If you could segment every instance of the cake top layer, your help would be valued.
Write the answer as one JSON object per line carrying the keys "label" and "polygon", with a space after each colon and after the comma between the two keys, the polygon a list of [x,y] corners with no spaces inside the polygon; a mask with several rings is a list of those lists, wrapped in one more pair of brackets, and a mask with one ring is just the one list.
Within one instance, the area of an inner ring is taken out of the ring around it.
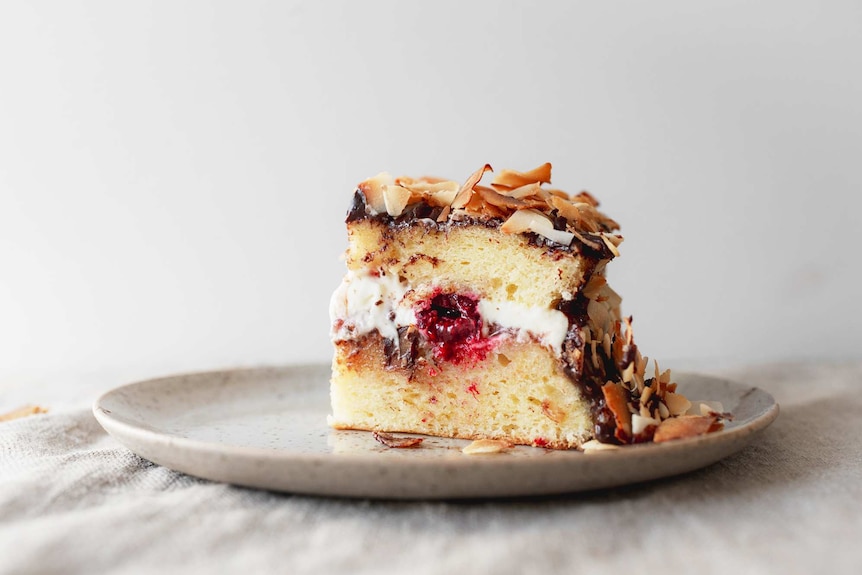
{"label": "cake top layer", "polygon": [[570,247],[575,240],[594,251],[606,253],[611,257],[620,255],[617,248],[622,241],[622,236],[611,233],[619,228],[617,222],[598,210],[599,202],[586,191],[571,195],[561,190],[543,187],[551,182],[552,164],[547,163],[527,172],[504,170],[496,173],[489,186],[481,185],[481,181],[487,172],[494,172],[488,163],[475,172],[463,183],[431,177],[416,178],[392,176],[385,172],[359,183],[356,194],[364,201],[356,203],[348,216],[348,222],[370,216],[380,216],[401,222],[421,219],[443,224],[452,222],[475,221],[497,226],[505,233],[531,233],[543,237],[551,244]]}

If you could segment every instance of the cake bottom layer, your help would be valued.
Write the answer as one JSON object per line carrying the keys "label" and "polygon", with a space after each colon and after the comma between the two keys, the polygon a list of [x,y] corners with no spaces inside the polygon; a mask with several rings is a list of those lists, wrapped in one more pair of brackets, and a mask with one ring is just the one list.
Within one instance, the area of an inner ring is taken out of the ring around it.
{"label": "cake bottom layer", "polygon": [[482,360],[470,365],[442,362],[438,365],[418,364],[412,368],[387,368],[383,339],[375,332],[357,340],[337,342],[331,384],[332,414],[329,422],[335,428],[417,433],[438,436],[472,439],[488,438],[509,440],[514,443],[561,449],[575,448],[593,436],[593,424],[589,404],[579,389],[564,372],[558,359],[550,349],[535,342],[502,341]]}

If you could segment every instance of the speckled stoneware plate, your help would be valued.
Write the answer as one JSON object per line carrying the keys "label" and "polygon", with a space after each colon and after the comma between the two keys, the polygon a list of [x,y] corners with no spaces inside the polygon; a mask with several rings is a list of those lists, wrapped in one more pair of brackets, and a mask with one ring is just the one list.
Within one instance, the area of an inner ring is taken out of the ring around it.
{"label": "speckled stoneware plate", "polygon": [[778,406],[770,395],[760,389],[712,377],[684,373],[677,377],[681,389],[690,399],[720,401],[735,417],[722,431],[696,438],[596,452],[558,451],[522,446],[503,453],[469,456],[460,451],[470,441],[427,438],[418,449],[385,448],[367,432],[334,430],[327,427],[329,367],[318,365],[236,370],[189,374],[144,381],[120,387],[101,396],[94,405],[94,416],[111,435],[138,455],[158,464],[197,477],[251,487],[310,494],[357,497],[426,499],[503,497],[552,494],[611,487],[683,473],[709,465],[744,448],[778,416]]}

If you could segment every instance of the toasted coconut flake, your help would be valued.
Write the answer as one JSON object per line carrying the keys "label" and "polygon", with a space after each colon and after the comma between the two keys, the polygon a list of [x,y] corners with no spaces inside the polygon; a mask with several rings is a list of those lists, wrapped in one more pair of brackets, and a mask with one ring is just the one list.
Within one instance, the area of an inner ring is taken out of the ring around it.
{"label": "toasted coconut flake", "polygon": [[441,181],[433,182],[425,191],[432,194],[443,192],[448,192],[453,194],[453,199],[455,194],[460,190],[460,183],[452,180],[443,180]]}
{"label": "toasted coconut flake", "polygon": [[723,427],[718,417],[710,416],[685,415],[664,420],[658,427],[653,439],[656,443],[661,442],[698,436],[710,432],[717,431]]}
{"label": "toasted coconut flake", "polygon": [[603,215],[592,205],[584,202],[572,201],[572,205],[578,209],[581,219],[589,223],[591,227],[590,231],[598,231],[600,224],[603,219]]}
{"label": "toasted coconut flake", "polygon": [[416,178],[405,176],[400,176],[395,179],[395,184],[410,188],[423,189],[427,186],[433,186],[441,183],[454,184],[456,190],[460,188],[460,184],[456,182],[452,182],[443,178],[431,176],[424,176]]}
{"label": "toasted coconut flake", "polygon": [[639,414],[632,414],[632,434],[636,436],[643,433],[651,426],[660,426],[661,421],[649,417],[645,417]]}
{"label": "toasted coconut flake", "polygon": [[565,245],[571,245],[573,239],[578,236],[574,232],[568,231],[549,230],[560,236],[561,240],[557,240],[552,237],[550,237],[546,234],[542,234],[550,239],[554,239],[558,243]]}
{"label": "toasted coconut flake", "polygon": [[513,189],[532,183],[550,183],[552,166],[550,163],[546,163],[528,172],[519,172],[512,170],[503,170],[493,178],[492,185],[496,188],[501,187]]}
{"label": "toasted coconut flake", "polygon": [[594,333],[593,340],[598,344],[602,342],[604,338],[604,331],[603,326],[593,325]]}
{"label": "toasted coconut flake", "polygon": [[536,191],[535,198],[542,200],[544,204],[543,209],[547,209],[547,204],[552,196],[548,191],[543,188],[539,187]]}
{"label": "toasted coconut flake", "polygon": [[611,232],[619,229],[620,227],[618,223],[614,220],[596,211],[598,217],[598,221],[601,226],[605,232]]}
{"label": "toasted coconut flake", "polygon": [[608,237],[608,234],[602,233],[601,237],[603,241],[608,248],[615,257],[619,257],[620,253],[618,249],[616,244]]}
{"label": "toasted coconut flake", "polygon": [[594,273],[583,289],[583,295],[589,299],[596,299],[600,292],[601,288],[607,284],[607,280],[604,276]]}
{"label": "toasted coconut flake", "polygon": [[598,299],[606,302],[611,309],[619,308],[622,302],[622,297],[606,283],[601,286]]}
{"label": "toasted coconut flake", "polygon": [[404,187],[416,192],[427,194],[435,194],[444,191],[451,192],[454,194],[458,192],[461,186],[458,182],[447,180],[430,181],[425,178],[417,180],[404,177],[400,177],[395,180],[396,184]]}
{"label": "toasted coconut flake", "polygon": [[359,184],[359,189],[365,197],[367,204],[376,215],[387,210],[383,193],[383,187],[387,185],[394,185],[394,179],[388,172],[381,172],[375,176],[366,180]]}
{"label": "toasted coconut flake", "polygon": [[577,206],[568,200],[558,196],[552,195],[548,200],[548,205],[552,208],[557,210],[560,215],[570,222],[582,228],[582,231],[593,232],[598,231],[598,226],[592,220],[585,217]]}
{"label": "toasted coconut flake", "polygon": [[622,338],[619,334],[619,329],[617,329],[617,335],[613,338],[612,351],[612,357],[617,365],[621,367],[624,370],[630,367],[633,374],[633,366],[631,360],[627,365],[623,363],[624,359],[624,348],[625,344]]}
{"label": "toasted coconut flake", "polygon": [[587,203],[594,207],[598,207],[599,203],[597,199],[591,194],[585,190],[583,190],[571,198],[575,202],[580,202]]}
{"label": "toasted coconut flake", "polygon": [[424,440],[424,438],[414,437],[398,437],[386,432],[376,431],[372,433],[375,440],[390,448],[412,448],[419,447]]}
{"label": "toasted coconut flake", "polygon": [[487,203],[504,209],[516,210],[526,206],[525,202],[519,199],[505,195],[503,195],[489,188],[478,186],[474,189]]}
{"label": "toasted coconut flake", "polygon": [[450,190],[441,190],[434,192],[429,192],[427,197],[432,205],[449,207],[456,195],[458,190]]}
{"label": "toasted coconut flake", "polygon": [[395,184],[411,191],[411,196],[408,204],[417,201],[425,201],[430,205],[438,207],[447,206],[452,202],[460,187],[459,183],[452,181],[441,180],[435,177],[432,182],[427,178],[419,179],[415,179],[407,177],[400,177],[395,179]]}
{"label": "toasted coconut flake", "polygon": [[460,183],[452,181],[441,181],[431,182],[423,180],[419,181],[402,181],[411,179],[407,178],[397,178],[396,184],[401,185],[413,192],[410,202],[419,200],[423,200],[431,205],[439,207],[451,205],[460,188]]}
{"label": "toasted coconut flake", "polygon": [[468,455],[485,454],[494,454],[503,452],[512,448],[513,444],[505,440],[491,439],[480,439],[474,441],[462,449],[463,453]]}
{"label": "toasted coconut flake", "polygon": [[640,402],[643,406],[647,403],[652,394],[655,389],[651,386],[645,386],[642,392],[641,391]]}
{"label": "toasted coconut flake", "polygon": [[554,229],[553,225],[549,217],[533,209],[523,209],[515,212],[503,223],[500,229],[505,233],[517,233],[532,232],[543,236],[552,241],[562,245],[569,245],[574,237],[572,233]]}
{"label": "toasted coconut flake", "polygon": [[624,241],[624,237],[618,234],[614,234],[606,232],[603,235],[607,237],[608,241],[611,241],[614,245],[618,247]]}
{"label": "toasted coconut flake", "polygon": [[610,316],[607,305],[596,300],[589,300],[587,306],[587,313],[589,318],[593,325],[601,328],[606,331],[610,324]]}
{"label": "toasted coconut flake", "polygon": [[634,379],[634,362],[630,362],[625,368],[622,372],[622,376],[623,382],[627,383],[631,383]]}
{"label": "toasted coconut flake", "polygon": [[686,397],[680,394],[670,392],[665,394],[664,400],[666,404],[671,416],[676,416],[684,414],[691,408],[691,402]]}
{"label": "toasted coconut flake", "polygon": [[[531,196],[523,199],[526,208],[536,209],[544,213],[548,211],[548,208],[546,200],[539,196]],[[549,211],[548,215],[552,215]]]}
{"label": "toasted coconut flake", "polygon": [[723,414],[724,411],[722,403],[717,401],[692,401],[692,405],[686,413],[686,415],[702,415],[706,416]]}
{"label": "toasted coconut flake", "polygon": [[611,340],[610,333],[605,333],[602,343],[604,352],[606,357],[612,357],[612,351],[611,347],[612,345]]}
{"label": "toasted coconut flake", "polygon": [[608,451],[620,449],[620,446],[612,444],[602,443],[596,439],[592,439],[580,445],[580,449],[585,453],[594,453],[602,451]]}
{"label": "toasted coconut flake", "polygon": [[601,251],[602,243],[592,240],[570,227],[569,231],[584,244],[593,249],[597,251]]}
{"label": "toasted coconut flake", "polygon": [[617,438],[621,439],[618,432],[622,430],[626,436],[631,434],[631,414],[628,408],[628,394],[621,384],[612,382],[608,382],[601,388],[608,407],[614,416],[615,421],[617,428]]}
{"label": "toasted coconut flake", "polygon": [[466,213],[478,217],[505,219],[509,214],[510,210],[505,209],[486,202],[484,198],[474,190],[474,193],[467,203],[463,208]]}
{"label": "toasted coconut flake", "polygon": [[497,193],[504,197],[522,202],[517,205],[517,209],[524,209],[526,208],[535,209],[545,214],[550,216],[546,199],[547,193],[535,184],[534,189],[536,193],[528,195],[521,195],[521,197],[517,197],[511,194],[506,190],[497,191],[483,186],[476,186],[475,190],[478,191],[482,190]]}
{"label": "toasted coconut flake", "polygon": [[397,217],[401,214],[411,198],[412,192],[407,188],[392,184],[394,185],[386,185],[382,186],[385,207],[387,214],[393,217]]}
{"label": "toasted coconut flake", "polygon": [[548,219],[543,214],[529,209],[514,212],[502,225],[500,229],[505,233],[515,234],[519,233],[523,233],[531,231],[535,221],[539,219]]}
{"label": "toasted coconut flake", "polygon": [[609,232],[619,228],[618,223],[601,212],[597,210],[598,201],[592,196],[586,192],[583,192],[571,198],[569,203],[576,207],[580,215],[579,221],[590,226],[589,231],[597,231],[601,228],[604,232]]}
{"label": "toasted coconut flake", "polygon": [[642,376],[646,375],[645,374],[645,370],[649,360],[648,356],[642,356],[638,350],[636,358],[637,366],[636,373]]}
{"label": "toasted coconut flake", "polygon": [[436,221],[439,222],[445,222],[448,218],[451,212],[451,209],[449,205],[445,205],[447,206],[444,206],[441,212],[438,216]]}
{"label": "toasted coconut flake", "polygon": [[658,412],[660,419],[664,420],[670,417],[670,412],[668,406],[663,402],[658,403]]}
{"label": "toasted coconut flake", "polygon": [[645,383],[642,374],[639,374],[635,371],[633,378],[636,384],[638,392],[642,393],[645,388]]}
{"label": "toasted coconut flake", "polygon": [[473,189],[475,186],[482,178],[487,171],[493,171],[492,167],[488,164],[486,164],[470,176],[457,193],[451,204],[452,209],[457,209],[466,206],[473,194]]}
{"label": "toasted coconut flake", "polygon": [[13,410],[9,412],[0,415],[0,422],[4,422],[39,414],[43,414],[49,411],[45,408],[34,405],[28,405]]}
{"label": "toasted coconut flake", "polygon": [[512,198],[520,199],[531,196],[538,195],[541,189],[541,185],[538,183],[531,183],[512,189],[502,188],[499,193]]}
{"label": "toasted coconut flake", "polygon": [[[721,402],[703,402],[700,407],[701,415],[711,415],[722,414],[724,413]],[[717,409],[713,408],[710,404],[714,404],[718,407]]]}

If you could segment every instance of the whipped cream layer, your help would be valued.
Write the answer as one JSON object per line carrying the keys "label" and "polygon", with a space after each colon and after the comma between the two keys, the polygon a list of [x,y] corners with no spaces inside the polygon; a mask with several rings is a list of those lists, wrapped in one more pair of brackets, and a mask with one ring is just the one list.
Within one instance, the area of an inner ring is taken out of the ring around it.
{"label": "whipped cream layer", "polygon": [[[431,285],[412,287],[395,276],[363,270],[359,271],[350,270],[333,295],[330,303],[331,335],[334,342],[354,339],[376,330],[385,338],[398,341],[398,328],[415,325],[417,320],[415,310],[419,302],[425,300],[437,288]],[[485,327],[492,325],[499,326],[518,340],[523,341],[533,338],[552,349],[559,355],[568,329],[568,318],[558,310],[525,305],[506,301],[496,301],[480,298],[478,302],[478,310]]]}

